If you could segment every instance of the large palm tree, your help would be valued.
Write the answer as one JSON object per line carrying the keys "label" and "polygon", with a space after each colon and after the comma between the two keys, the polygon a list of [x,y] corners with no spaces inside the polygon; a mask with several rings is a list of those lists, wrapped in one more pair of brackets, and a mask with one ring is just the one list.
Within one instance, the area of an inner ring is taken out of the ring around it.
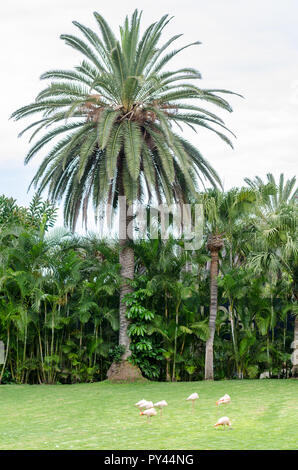
{"label": "large palm tree", "polygon": [[[136,9],[130,20],[126,17],[118,40],[102,16],[94,12],[99,32],[94,31],[78,22],[73,22],[85,38],[81,39],[73,35],[62,35],[61,38],[83,56],[82,62],[72,70],[52,70],[43,74],[40,79],[50,79],[51,83],[39,93],[34,103],[19,109],[12,115],[16,120],[41,113],[41,117],[33,122],[23,131],[34,130],[32,138],[42,130],[47,130],[29,151],[25,160],[26,164],[50,142],[52,147],[43,160],[31,183],[41,192],[47,188],[51,201],[58,201],[64,198],[64,220],[74,231],[80,210],[87,225],[87,207],[92,200],[96,216],[107,207],[119,208],[120,232],[120,260],[123,282],[120,293],[120,343],[125,347],[124,360],[130,355],[125,304],[123,298],[131,289],[130,285],[134,272],[134,251],[128,244],[128,228],[133,216],[127,216],[127,207],[134,201],[144,199],[170,203],[187,201],[189,195],[197,193],[197,179],[206,178],[214,187],[220,183],[218,175],[196,148],[178,134],[182,123],[193,128],[199,126],[214,132],[227,143],[231,145],[229,138],[220,130],[228,131],[221,118],[200,106],[202,100],[230,112],[231,108],[227,101],[216,93],[231,93],[225,90],[203,89],[195,85],[193,81],[202,78],[198,70],[188,67],[170,71],[167,66],[171,59],[187,47],[199,44],[198,41],[168,52],[168,47],[182,35],[175,35],[161,45],[158,45],[163,29],[171,19],[166,15],[149,26],[140,37],[140,15]],[[125,197],[125,204],[120,204],[120,196]]]}

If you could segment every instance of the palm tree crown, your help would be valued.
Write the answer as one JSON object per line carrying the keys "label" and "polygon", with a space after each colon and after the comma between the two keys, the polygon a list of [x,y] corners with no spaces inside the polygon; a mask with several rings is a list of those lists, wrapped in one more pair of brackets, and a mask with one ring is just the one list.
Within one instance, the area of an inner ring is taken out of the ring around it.
{"label": "palm tree crown", "polygon": [[260,190],[261,192],[263,205],[268,210],[272,211],[279,210],[283,206],[289,204],[294,204],[297,202],[298,194],[298,188],[294,185],[296,185],[296,178],[295,176],[285,181],[283,172],[279,177],[279,181],[277,183],[272,173],[267,173],[267,182],[264,182],[260,177],[256,176],[254,180],[248,178],[244,178],[245,182],[252,188],[255,190]]}
{"label": "palm tree crown", "polygon": [[[201,43],[195,42],[167,53],[168,47],[182,35],[173,36],[161,46],[157,45],[164,28],[171,19],[166,14],[158,22],[151,24],[140,37],[140,26],[141,14],[136,10],[129,21],[127,17],[117,39],[107,23],[99,13],[93,13],[102,36],[78,22],[73,23],[84,36],[84,40],[72,35],[61,35],[62,40],[85,56],[84,60],[73,70],[54,70],[44,73],[40,78],[53,80],[49,86],[39,93],[34,103],[19,109],[11,115],[17,120],[41,112],[42,117],[29,125],[23,132],[34,129],[31,139],[41,130],[47,130],[29,151],[25,160],[25,164],[50,141],[54,145],[45,157],[32,181],[41,193],[46,187],[52,201],[58,201],[65,197],[64,209],[65,221],[74,229],[80,209],[86,222],[88,204],[91,199],[97,214],[103,204],[109,203],[117,207],[118,196],[125,195],[129,202],[148,196],[149,201],[154,197],[160,202],[164,201],[168,203],[187,200],[188,195],[197,192],[197,181],[203,176],[214,186],[220,183],[219,177],[211,166],[193,146],[175,132],[173,125],[185,124],[193,128],[201,126],[214,132],[227,143],[232,145],[227,136],[217,128],[227,130],[221,118],[196,104],[193,100],[205,101],[232,112],[227,101],[215,93],[232,93],[225,90],[202,89],[187,80],[201,79],[200,73],[195,68],[187,68],[171,71],[165,69],[170,60],[185,48]],[[53,140],[62,136],[59,141]]]}

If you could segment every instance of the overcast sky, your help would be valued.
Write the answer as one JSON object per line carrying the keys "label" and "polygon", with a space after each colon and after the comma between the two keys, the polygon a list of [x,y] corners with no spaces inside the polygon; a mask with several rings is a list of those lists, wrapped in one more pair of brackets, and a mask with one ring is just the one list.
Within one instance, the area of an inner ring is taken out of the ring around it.
{"label": "overcast sky", "polygon": [[77,33],[71,21],[76,20],[93,28],[97,27],[92,12],[97,11],[103,15],[116,32],[126,14],[131,14],[135,8],[143,10],[143,29],[166,13],[174,17],[165,31],[164,40],[175,34],[184,33],[179,44],[200,40],[203,44],[183,51],[173,63],[173,67],[190,66],[199,69],[203,76],[200,85],[206,88],[226,88],[244,95],[245,99],[234,97],[230,99],[234,113],[218,112],[226,124],[237,136],[232,150],[214,134],[203,130],[196,134],[187,131],[186,135],[201,151],[221,176],[225,189],[242,185],[244,177],[265,176],[268,171],[277,176],[283,171],[288,178],[296,174],[298,147],[298,0],[167,0],[105,0],[11,0],[1,4],[0,34],[1,44],[1,101],[0,116],[1,124],[0,155],[0,194],[15,197],[20,205],[28,204],[34,191],[27,194],[27,188],[42,158],[42,153],[27,167],[23,163],[25,155],[29,148],[28,137],[17,138],[18,132],[24,127],[25,121],[16,123],[9,119],[10,114],[19,107],[32,102],[37,94],[46,85],[38,80],[42,73],[53,68],[70,68],[79,64],[81,56],[58,37],[64,33]]}

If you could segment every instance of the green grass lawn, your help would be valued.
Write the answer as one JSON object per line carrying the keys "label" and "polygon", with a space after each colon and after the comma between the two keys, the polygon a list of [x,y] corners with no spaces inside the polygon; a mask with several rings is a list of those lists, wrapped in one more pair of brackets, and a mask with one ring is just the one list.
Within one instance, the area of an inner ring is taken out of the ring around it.
{"label": "green grass lawn", "polygon": [[[91,384],[42,386],[0,385],[0,405],[1,409],[0,430],[0,449],[180,449],[190,450],[197,449],[298,449],[298,380],[270,380],[266,380],[176,383],[112,384],[105,382]],[[169,405],[162,416],[152,417],[151,424],[147,424],[147,418],[139,415],[134,403],[143,398],[154,401],[165,399]],[[233,430],[212,427],[220,416],[228,416],[232,422]],[[197,391],[200,397],[192,414],[191,404],[185,400],[189,394]],[[226,393],[231,396],[232,401],[229,405],[215,406],[215,400]]]}

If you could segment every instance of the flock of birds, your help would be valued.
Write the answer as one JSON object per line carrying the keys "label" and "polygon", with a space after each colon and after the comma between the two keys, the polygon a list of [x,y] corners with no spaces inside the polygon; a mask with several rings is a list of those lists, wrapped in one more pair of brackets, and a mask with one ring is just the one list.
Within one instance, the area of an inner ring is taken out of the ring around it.
{"label": "flock of birds", "polygon": [[[150,418],[157,415],[156,407],[160,410],[160,414],[162,417],[162,412],[164,407],[168,406],[168,403],[164,400],[158,402],[154,404],[152,401],[148,401],[143,399],[138,402],[134,405],[140,409],[140,415],[147,416],[147,421],[150,422]],[[214,426],[215,427],[223,426],[225,430],[226,425],[231,430],[231,423],[230,419],[226,416],[220,418]],[[223,404],[228,404],[231,402],[231,398],[227,393],[223,397],[219,398],[216,402],[216,406],[219,406]],[[186,400],[192,402],[192,409],[194,412],[195,402],[199,397],[198,393],[192,393]]]}

